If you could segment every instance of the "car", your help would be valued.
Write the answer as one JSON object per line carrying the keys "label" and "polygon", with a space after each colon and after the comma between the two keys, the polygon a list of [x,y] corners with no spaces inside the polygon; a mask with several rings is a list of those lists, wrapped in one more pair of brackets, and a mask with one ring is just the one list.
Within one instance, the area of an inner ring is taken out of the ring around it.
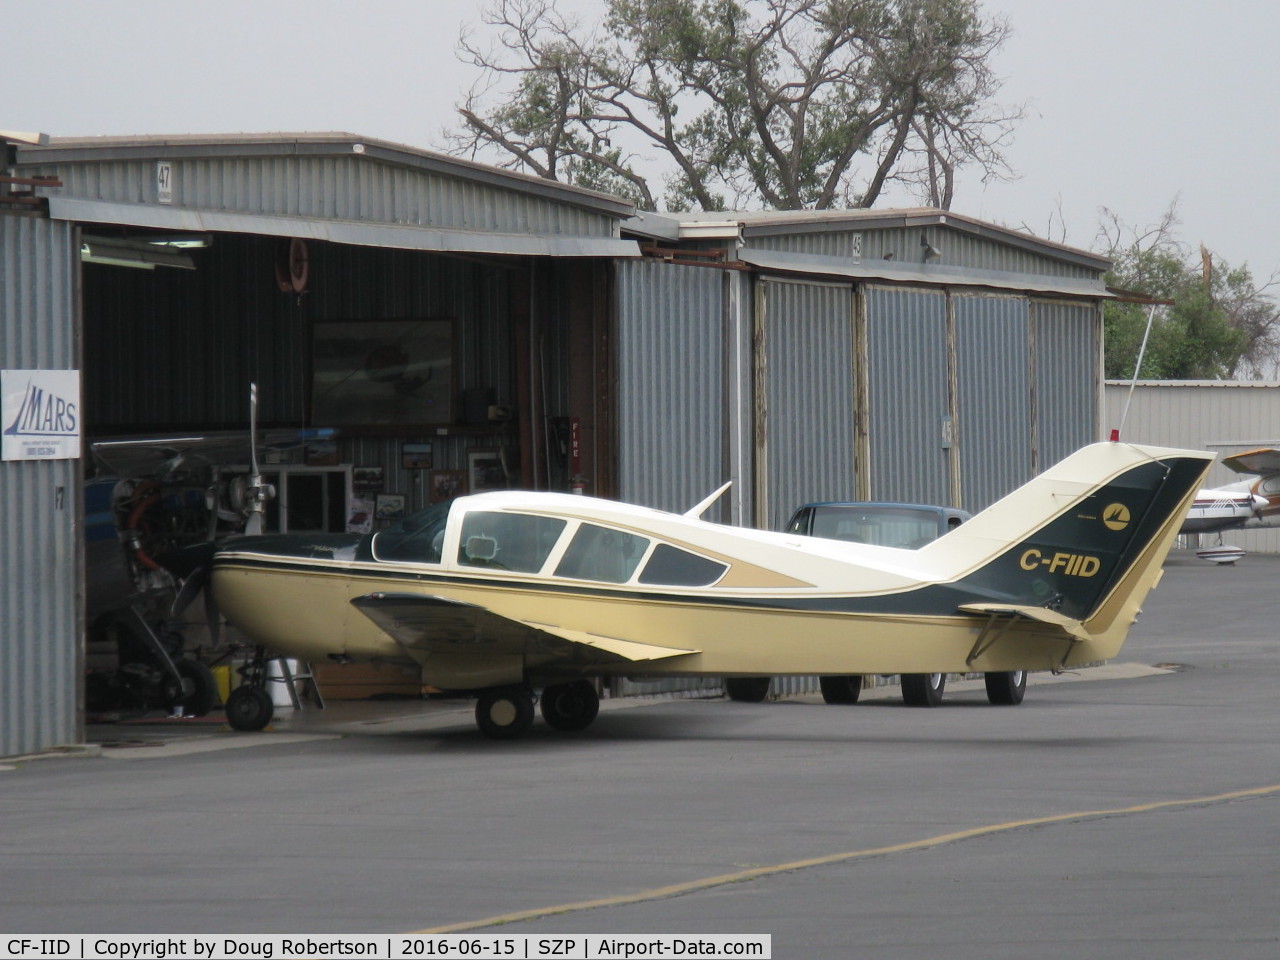
{"label": "car", "polygon": [[[807,503],[797,509],[786,526],[788,533],[912,550],[932,542],[971,518],[971,514],[958,508],[912,503],[857,501]],[[946,682],[946,674],[903,674],[900,679],[904,703],[914,706],[935,706],[941,702]],[[989,702],[994,704],[1015,705],[1023,700],[1026,682],[1025,670],[984,674]],[[819,676],[819,685],[824,701],[830,704],[851,704],[857,702],[863,685],[862,675]],[[767,677],[725,678],[725,689],[730,699],[748,702],[760,702],[767,697],[771,680]]]}
{"label": "car", "polygon": [[822,502],[805,504],[796,510],[786,527],[787,531],[804,535],[906,549],[916,549],[931,542],[970,518],[971,514],[961,509],[921,504],[880,502]]}

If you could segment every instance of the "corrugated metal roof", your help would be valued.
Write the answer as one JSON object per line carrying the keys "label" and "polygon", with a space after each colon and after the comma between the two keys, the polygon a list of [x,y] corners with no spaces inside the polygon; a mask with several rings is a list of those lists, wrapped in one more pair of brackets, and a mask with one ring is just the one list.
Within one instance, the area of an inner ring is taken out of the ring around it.
{"label": "corrugated metal roof", "polygon": [[834,276],[935,286],[980,286],[998,289],[1057,294],[1095,299],[1111,298],[1100,278],[1094,281],[1074,278],[972,269],[954,266],[934,267],[928,264],[912,265],[895,265],[895,261],[877,260],[863,263],[802,253],[744,249],[738,251],[738,257],[743,262],[766,269],[814,275]]}
{"label": "corrugated metal roof", "polygon": [[259,215],[142,204],[131,204],[53,197],[48,199],[50,218],[83,223],[114,224],[193,232],[226,232],[320,240],[356,245],[415,250],[541,256],[608,257],[639,257],[639,250],[636,242],[599,237],[559,236],[473,232],[391,224]]}
{"label": "corrugated metal roof", "polygon": [[690,237],[712,233],[723,237],[726,230],[735,231],[746,241],[755,236],[854,230],[941,226],[963,233],[1021,248],[1103,272],[1110,268],[1111,260],[1096,253],[1068,246],[950,211],[931,208],[884,208],[835,210],[694,212],[685,214],[647,215],[642,223],[624,222],[624,230],[636,227],[638,232],[654,235],[656,216],[665,216],[677,222],[683,235]]}
{"label": "corrugated metal roof", "polygon": [[635,214],[634,204],[619,197],[397,143],[346,132],[315,133],[256,133],[122,136],[76,138],[51,137],[45,146],[20,146],[17,151],[18,164],[101,162],[144,159],[209,158],[235,158],[269,156],[362,156],[523,192],[541,195],[563,203],[586,206],[624,218]]}

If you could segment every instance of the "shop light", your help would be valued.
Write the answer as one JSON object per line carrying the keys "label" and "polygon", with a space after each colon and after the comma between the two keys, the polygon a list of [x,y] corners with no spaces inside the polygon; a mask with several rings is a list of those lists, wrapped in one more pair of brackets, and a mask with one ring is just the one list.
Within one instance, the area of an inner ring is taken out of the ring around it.
{"label": "shop light", "polygon": [[148,242],[108,238],[84,237],[81,246],[81,261],[140,269],[154,270],[157,265],[191,270],[196,269],[195,264],[189,255],[156,246]]}

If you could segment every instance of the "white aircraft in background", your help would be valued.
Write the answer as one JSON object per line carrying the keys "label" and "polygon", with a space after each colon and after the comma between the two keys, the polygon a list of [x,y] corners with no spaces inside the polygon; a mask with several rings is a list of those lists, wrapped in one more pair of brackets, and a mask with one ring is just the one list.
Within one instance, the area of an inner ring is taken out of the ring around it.
{"label": "white aircraft in background", "polygon": [[[1232,529],[1268,527],[1280,525],[1280,448],[1259,448],[1221,459],[1222,464],[1247,478],[1216,488],[1199,490],[1179,533],[1184,534],[1220,533]],[[1243,549],[1220,543],[1197,551],[1197,557],[1219,563],[1231,563],[1244,555]]]}

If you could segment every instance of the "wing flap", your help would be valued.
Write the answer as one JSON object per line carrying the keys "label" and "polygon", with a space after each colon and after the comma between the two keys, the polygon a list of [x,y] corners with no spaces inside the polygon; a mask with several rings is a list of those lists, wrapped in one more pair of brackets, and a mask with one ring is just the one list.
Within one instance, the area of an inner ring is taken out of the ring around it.
{"label": "wing flap", "polygon": [[410,594],[375,593],[354,598],[351,603],[390,637],[406,648],[443,653],[483,652],[498,654],[523,654],[539,652],[565,658],[579,664],[654,660],[691,654],[697,650],[664,647],[621,638],[604,636],[554,625],[508,618],[475,604],[437,596]]}
{"label": "wing flap", "polygon": [[1091,638],[1080,621],[1055,611],[1042,607],[1012,604],[986,603],[972,603],[959,606],[960,612],[1016,619],[1020,617],[1036,621],[1057,629],[1062,637],[1078,642]]}

